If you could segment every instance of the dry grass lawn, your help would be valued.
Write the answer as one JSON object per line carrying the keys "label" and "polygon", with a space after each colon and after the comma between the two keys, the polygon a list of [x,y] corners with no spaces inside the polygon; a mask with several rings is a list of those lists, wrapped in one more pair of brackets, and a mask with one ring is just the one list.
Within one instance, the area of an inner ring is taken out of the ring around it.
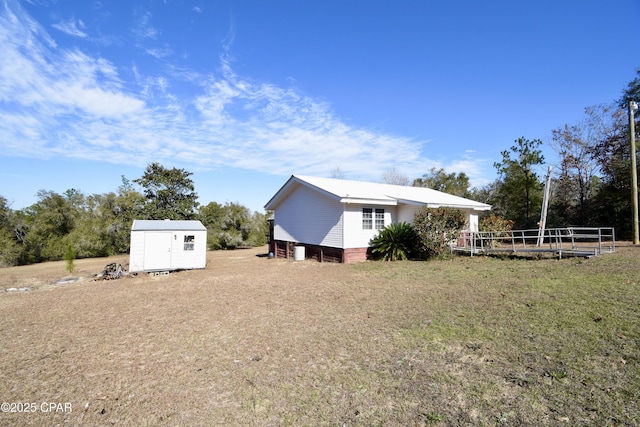
{"label": "dry grass lawn", "polygon": [[[429,262],[368,262],[350,265],[274,260],[261,256],[267,249],[208,252],[207,269],[95,282],[90,278],[110,262],[128,263],[128,256],[76,261],[77,272],[68,277],[63,261],[0,270],[0,400],[17,412],[0,412],[0,426],[86,425],[97,426],[281,426],[379,426],[610,425],[638,426],[640,421],[640,249],[626,245],[613,254],[589,259],[531,260],[478,257]],[[66,277],[82,278],[74,282],[53,284]]]}

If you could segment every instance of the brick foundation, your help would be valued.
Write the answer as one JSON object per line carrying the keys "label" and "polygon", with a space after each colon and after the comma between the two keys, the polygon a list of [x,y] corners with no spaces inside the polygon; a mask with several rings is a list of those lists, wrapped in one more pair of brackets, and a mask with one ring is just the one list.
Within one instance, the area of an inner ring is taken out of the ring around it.
{"label": "brick foundation", "polygon": [[270,242],[270,247],[276,258],[293,259],[295,246],[305,246],[305,259],[312,259],[321,262],[328,262],[349,263],[353,262],[364,261],[368,259],[370,255],[370,248],[366,247],[362,248],[350,248],[346,249],[292,242],[277,240]]}
{"label": "brick foundation", "polygon": [[346,263],[364,261],[368,259],[370,254],[370,248],[366,247],[364,248],[353,248],[343,249],[343,262]]}

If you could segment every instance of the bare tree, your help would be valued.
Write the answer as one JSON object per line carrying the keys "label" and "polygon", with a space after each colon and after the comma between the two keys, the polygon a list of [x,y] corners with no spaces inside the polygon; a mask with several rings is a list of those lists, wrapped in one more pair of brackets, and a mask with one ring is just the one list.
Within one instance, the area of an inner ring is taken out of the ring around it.
{"label": "bare tree", "polygon": [[331,178],[336,179],[346,179],[345,176],[345,174],[340,167],[341,166],[336,166],[336,168],[332,170],[331,174]]}
{"label": "bare tree", "polygon": [[383,173],[382,178],[383,182],[387,184],[407,186],[411,184],[409,178],[402,174],[394,167],[387,170]]}
{"label": "bare tree", "polygon": [[[607,173],[609,159],[617,157],[610,154],[615,150],[610,142],[618,132],[614,117],[617,109],[615,105],[601,105],[585,108],[586,118],[575,125],[568,125],[552,130],[552,146],[560,157],[559,176],[556,181],[555,196],[555,201],[558,217],[563,218],[565,222],[582,223],[589,220],[588,206],[598,190],[601,180],[600,176],[603,172]],[[603,163],[600,159],[607,159]]]}

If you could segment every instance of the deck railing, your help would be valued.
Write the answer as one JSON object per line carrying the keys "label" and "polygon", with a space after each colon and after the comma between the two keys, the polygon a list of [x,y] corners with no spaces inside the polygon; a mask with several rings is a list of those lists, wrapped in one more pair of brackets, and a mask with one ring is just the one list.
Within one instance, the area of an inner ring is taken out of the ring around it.
{"label": "deck railing", "polygon": [[615,252],[615,232],[613,227],[568,227],[562,228],[498,231],[484,232],[462,232],[460,238],[452,246],[452,251],[462,251],[472,254],[499,252],[522,253],[531,252],[552,253],[560,256],[589,256]]}

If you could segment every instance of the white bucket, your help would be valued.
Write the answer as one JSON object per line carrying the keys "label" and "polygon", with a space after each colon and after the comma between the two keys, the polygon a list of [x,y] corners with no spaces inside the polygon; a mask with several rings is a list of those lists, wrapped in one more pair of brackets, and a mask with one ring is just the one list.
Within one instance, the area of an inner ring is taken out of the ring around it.
{"label": "white bucket", "polygon": [[303,246],[295,246],[294,249],[294,260],[297,261],[304,261],[305,259],[305,247]]}

